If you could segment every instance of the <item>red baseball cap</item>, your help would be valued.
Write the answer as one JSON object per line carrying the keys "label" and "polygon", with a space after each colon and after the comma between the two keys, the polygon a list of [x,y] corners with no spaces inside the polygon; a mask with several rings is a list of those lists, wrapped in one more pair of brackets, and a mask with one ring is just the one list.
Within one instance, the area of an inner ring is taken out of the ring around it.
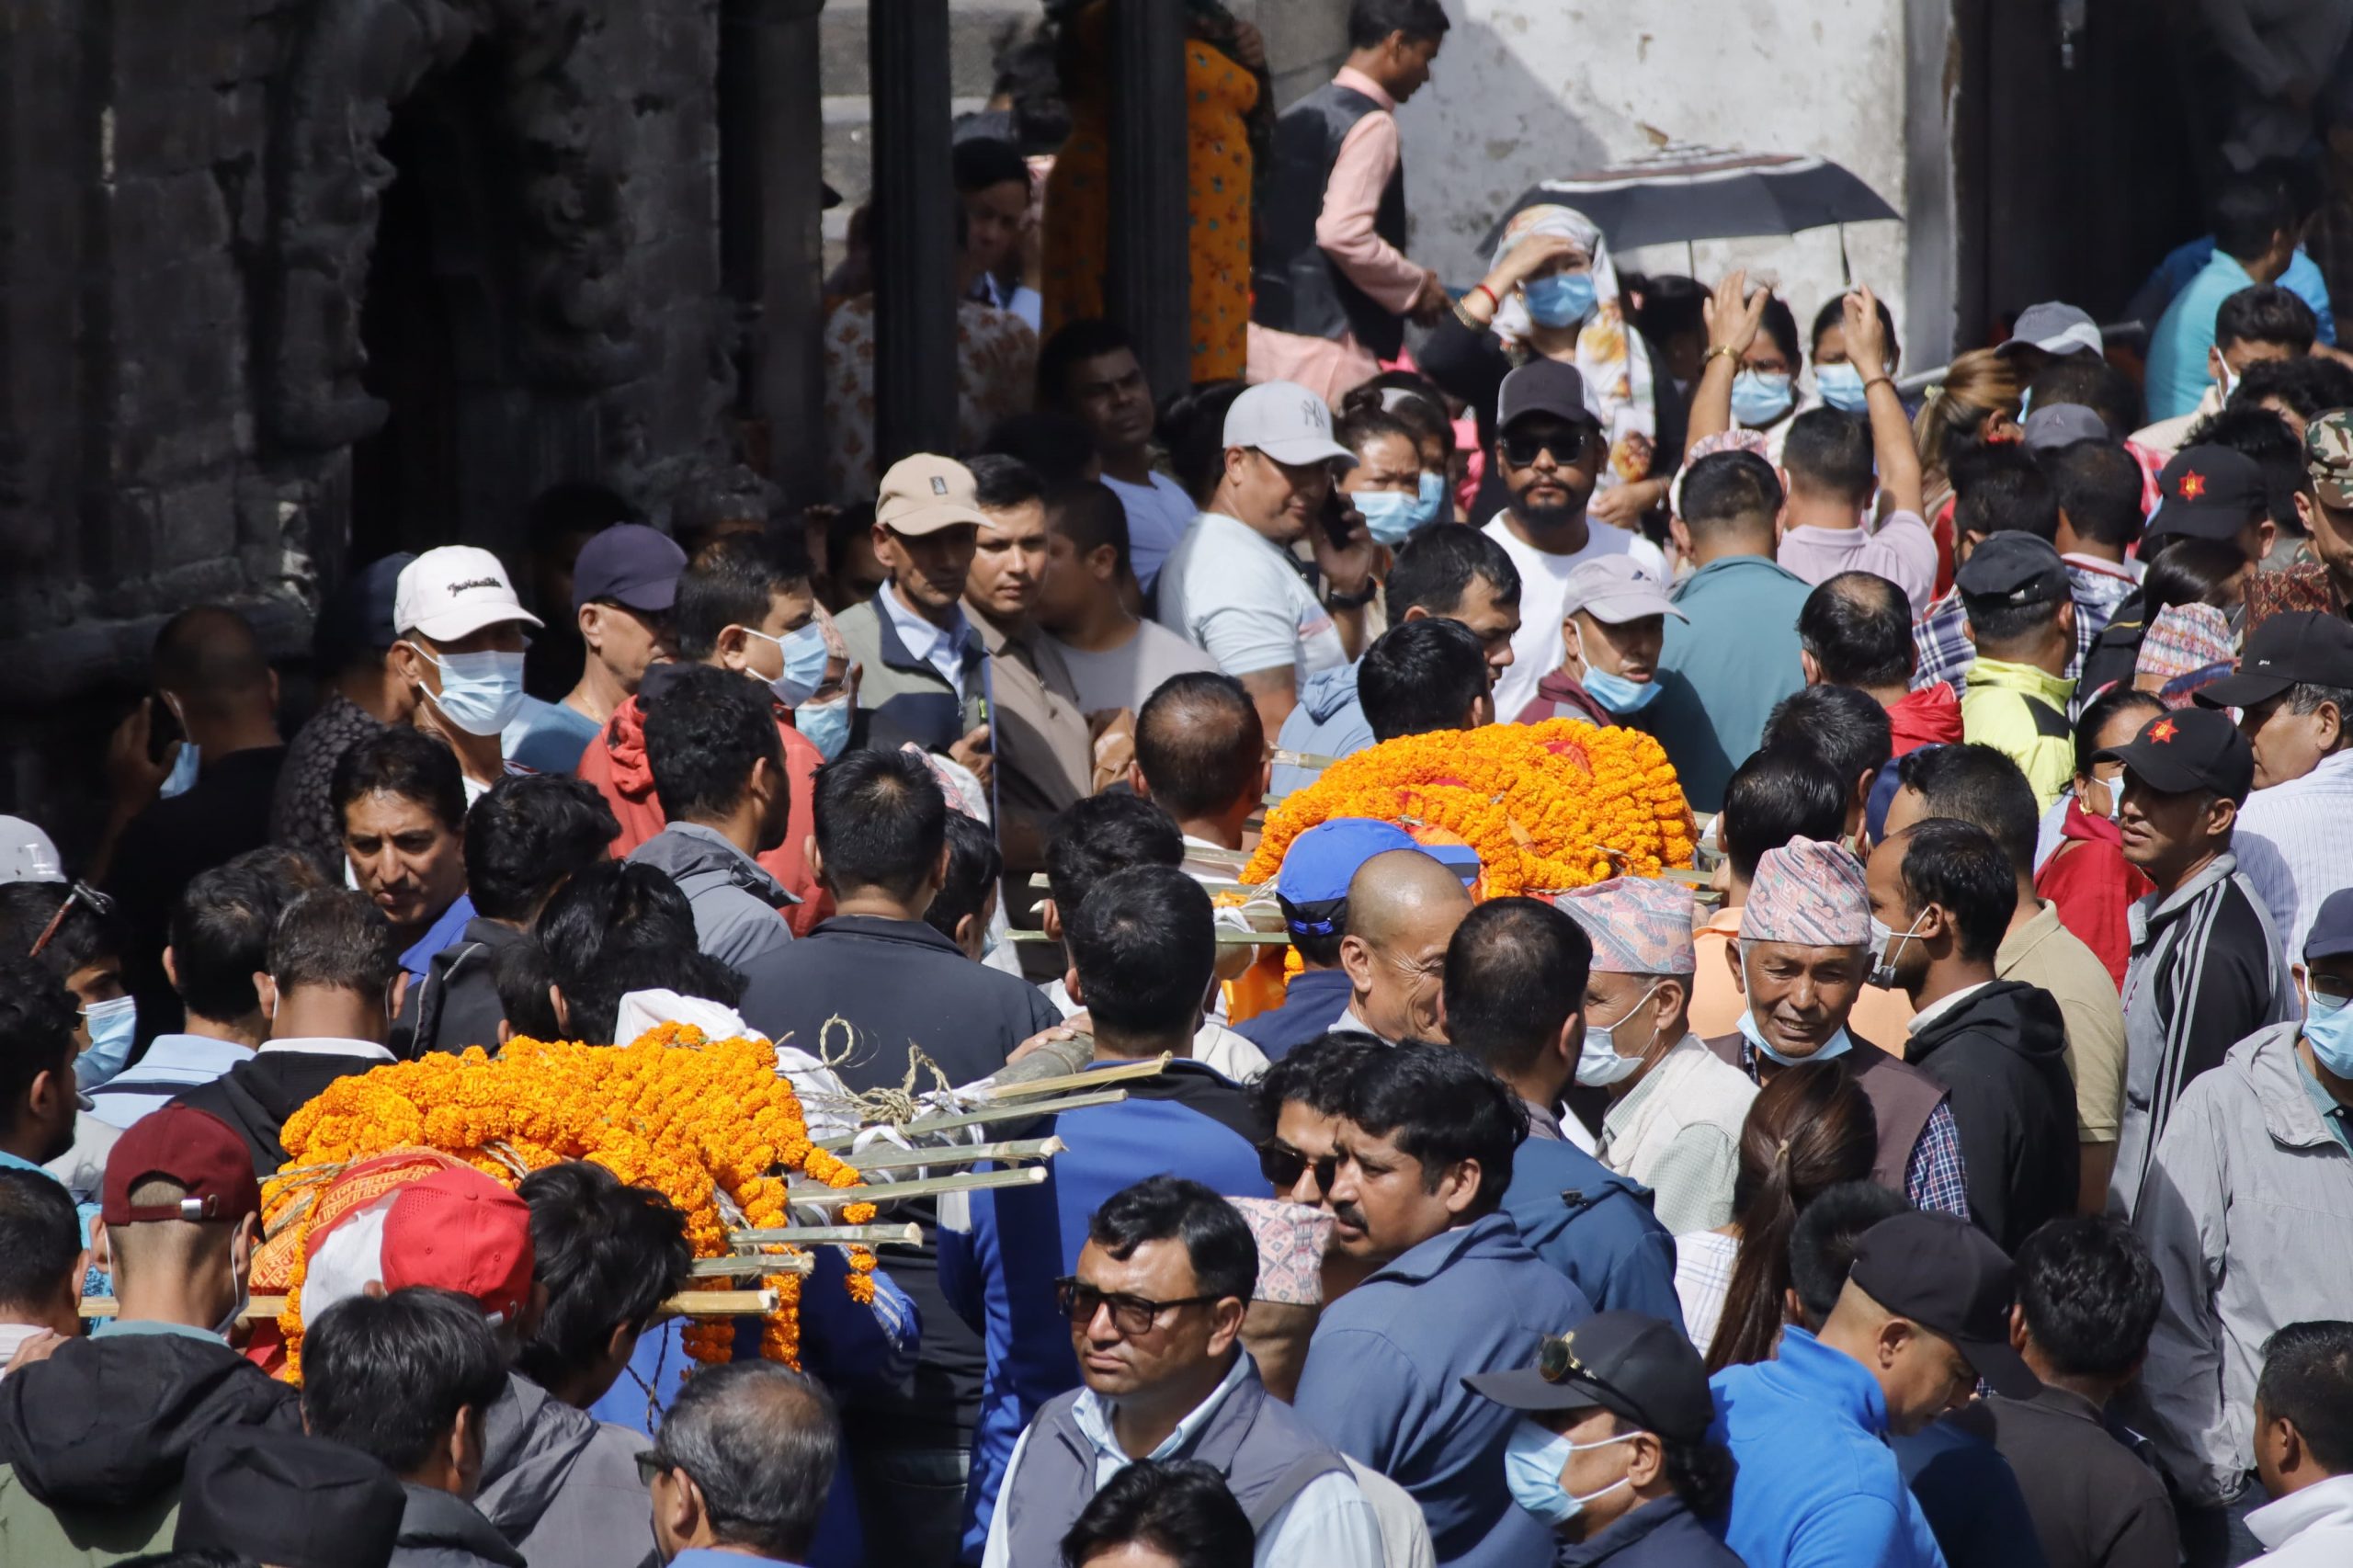
{"label": "red baseball cap", "polygon": [[381,1281],[387,1291],[418,1285],[449,1290],[476,1300],[494,1326],[516,1321],[529,1297],[535,1264],[528,1205],[514,1192],[475,1169],[453,1167],[400,1187],[384,1217],[381,1252]]}
{"label": "red baseball cap", "polygon": [[[147,1114],[124,1131],[108,1153],[103,1181],[101,1216],[108,1225],[169,1221],[238,1221],[260,1211],[261,1200],[250,1151],[242,1137],[218,1117],[194,1107],[174,1104]],[[132,1190],[150,1178],[165,1178],[186,1188],[186,1197],[175,1204],[134,1206],[130,1199]]]}

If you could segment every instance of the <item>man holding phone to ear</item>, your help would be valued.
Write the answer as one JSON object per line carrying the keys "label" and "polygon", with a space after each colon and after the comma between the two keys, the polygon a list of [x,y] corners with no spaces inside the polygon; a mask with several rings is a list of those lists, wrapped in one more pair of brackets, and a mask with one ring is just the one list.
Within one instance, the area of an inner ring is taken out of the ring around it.
{"label": "man holding phone to ear", "polygon": [[[1376,593],[1371,540],[1333,494],[1333,468],[1355,464],[1355,456],[1333,438],[1330,410],[1322,398],[1296,382],[1270,381],[1250,388],[1234,400],[1223,424],[1223,468],[1208,506],[1194,521],[1164,566],[1157,584],[1160,621],[1201,647],[1248,690],[1268,734],[1278,733],[1306,676],[1353,660],[1365,646],[1365,609]],[[1303,539],[1311,544],[1316,566],[1313,576],[1292,549]]]}

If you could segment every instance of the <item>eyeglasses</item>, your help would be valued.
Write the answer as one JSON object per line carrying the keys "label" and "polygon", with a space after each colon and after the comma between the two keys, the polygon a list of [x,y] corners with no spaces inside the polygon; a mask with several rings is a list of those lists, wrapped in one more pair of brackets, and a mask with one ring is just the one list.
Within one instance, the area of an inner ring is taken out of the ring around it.
{"label": "eyeglasses", "polygon": [[648,1449],[635,1454],[634,1460],[641,1484],[650,1489],[657,1476],[680,1468],[657,1449]]}
{"label": "eyeglasses", "polygon": [[1302,1153],[1279,1142],[1267,1142],[1256,1147],[1261,1174],[1278,1191],[1287,1191],[1296,1187],[1302,1176],[1313,1170],[1318,1190],[1328,1192],[1334,1184],[1339,1160],[1336,1154],[1327,1154],[1312,1160]]}
{"label": "eyeglasses", "polygon": [[1056,1304],[1074,1325],[1091,1323],[1099,1308],[1109,1307],[1113,1326],[1123,1335],[1133,1337],[1151,1332],[1162,1312],[1185,1306],[1212,1303],[1222,1298],[1211,1295],[1157,1301],[1129,1294],[1106,1292],[1072,1277],[1063,1277],[1054,1281]]}
{"label": "eyeglasses", "polygon": [[77,880],[71,883],[68,894],[57,911],[32,943],[27,956],[30,958],[38,958],[51,942],[76,904],[80,903],[89,910],[93,917],[102,922],[110,918],[116,907],[111,897]]}
{"label": "eyeglasses", "polygon": [[[2334,1007],[2342,1007],[2353,999],[2353,983],[2314,974],[2308,978],[2309,990],[2314,998],[2325,1001]],[[1261,1150],[1262,1169],[1264,1165],[1264,1153]]]}
{"label": "eyeglasses", "polygon": [[1513,468],[1523,469],[1532,466],[1541,452],[1549,449],[1558,463],[1574,463],[1582,458],[1592,434],[1581,426],[1563,428],[1504,434],[1500,443],[1505,461]]}

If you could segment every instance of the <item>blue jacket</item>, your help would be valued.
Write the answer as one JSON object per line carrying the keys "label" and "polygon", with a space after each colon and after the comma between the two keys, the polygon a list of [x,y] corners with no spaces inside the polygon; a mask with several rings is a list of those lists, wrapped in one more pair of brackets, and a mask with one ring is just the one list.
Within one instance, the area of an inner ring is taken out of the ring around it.
{"label": "blue jacket", "polygon": [[1757,749],[1772,707],[1804,685],[1795,623],[1812,586],[1774,562],[1762,556],[1731,556],[1713,561],[1677,585],[1670,597],[1689,620],[1667,618],[1659,665],[1660,695],[1649,710],[1649,727],[1673,760],[1689,803],[1697,812],[1718,812],[1730,774]]}
{"label": "blue jacket", "polygon": [[1588,1299],[1594,1310],[1630,1310],[1673,1323],[1681,1322],[1680,1302],[1674,1285],[1676,1256],[1673,1238],[1653,1215],[1651,1192],[1638,1183],[1608,1170],[1592,1156],[1568,1142],[1530,1136],[1514,1154],[1513,1177],[1503,1205],[1527,1247],[1566,1277]]}
{"label": "blue jacket", "polygon": [[1641,1505],[1581,1543],[1562,1543],[1557,1552],[1554,1568],[1742,1568],[1740,1562],[1678,1498],[1671,1496]]}
{"label": "blue jacket", "polygon": [[1270,1062],[1281,1060],[1293,1050],[1326,1033],[1346,1011],[1351,995],[1351,985],[1344,970],[1306,970],[1290,982],[1282,1004],[1237,1026],[1237,1031],[1260,1048]]}
{"label": "blue jacket", "polygon": [[1749,1568],[1946,1568],[1938,1542],[1904,1482],[1887,1442],[1887,1409],[1879,1384],[1861,1364],[1792,1324],[1783,1329],[1777,1360],[1728,1367],[1711,1380],[1718,1415],[1711,1435],[1728,1445],[1739,1467],[1724,1540]]}
{"label": "blue jacket", "polygon": [[979,1562],[1000,1485],[1021,1431],[1046,1402],[1080,1385],[1069,1324],[1053,1301],[1053,1280],[1074,1272],[1091,1216],[1112,1195],[1153,1175],[1171,1174],[1200,1182],[1225,1196],[1272,1197],[1256,1156],[1257,1133],[1245,1092],[1206,1065],[1179,1059],[1159,1079],[1128,1082],[1126,1101],[1064,1113],[1026,1136],[1061,1138],[1068,1147],[1047,1165],[1048,1179],[1038,1186],[971,1194],[969,1229],[955,1229],[944,1217],[939,1234],[940,1286],[950,1305],[984,1335],[987,1363],[965,1498],[964,1561]]}
{"label": "blue jacket", "polygon": [[1543,1568],[1554,1559],[1552,1533],[1510,1497],[1504,1472],[1504,1450],[1520,1415],[1463,1388],[1466,1374],[1532,1365],[1542,1336],[1571,1330],[1593,1310],[1584,1293],[1524,1246],[1507,1216],[1496,1212],[1432,1238],[1403,1254],[1325,1309],[1312,1338],[1293,1408],[1336,1447],[1403,1485],[1424,1511],[1439,1563],[1479,1568]]}
{"label": "blue jacket", "polygon": [[[1281,749],[1340,758],[1376,744],[1358,695],[1358,664],[1352,663],[1314,673],[1301,683],[1297,702],[1279,730],[1277,744]],[[1314,782],[1320,772],[1280,764],[1272,770],[1268,793],[1279,799]]]}

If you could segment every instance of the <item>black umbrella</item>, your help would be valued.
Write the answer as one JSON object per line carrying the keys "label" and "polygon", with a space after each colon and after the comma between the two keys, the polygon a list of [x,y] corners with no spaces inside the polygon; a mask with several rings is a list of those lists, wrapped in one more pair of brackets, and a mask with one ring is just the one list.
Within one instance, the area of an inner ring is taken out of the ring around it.
{"label": "black umbrella", "polygon": [[1510,218],[1529,206],[1559,205],[1575,209],[1599,226],[1613,249],[1705,239],[1792,233],[1813,228],[1900,216],[1859,176],[1836,163],[1813,155],[1762,153],[1672,144],[1617,166],[1537,184],[1515,201],[1487,236],[1485,249],[1492,253]]}

